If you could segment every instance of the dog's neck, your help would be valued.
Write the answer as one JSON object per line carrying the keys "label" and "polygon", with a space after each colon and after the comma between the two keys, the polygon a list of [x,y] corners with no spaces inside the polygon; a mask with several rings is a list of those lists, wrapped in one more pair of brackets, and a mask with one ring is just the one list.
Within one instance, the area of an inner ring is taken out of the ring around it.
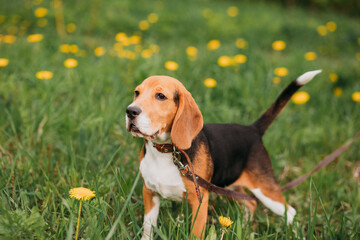
{"label": "dog's neck", "polygon": [[147,139],[144,141],[148,142],[149,141],[154,148],[161,153],[170,153],[174,151],[174,146],[173,146],[171,141],[170,132],[165,132],[161,134],[155,139],[150,139],[152,140]]}

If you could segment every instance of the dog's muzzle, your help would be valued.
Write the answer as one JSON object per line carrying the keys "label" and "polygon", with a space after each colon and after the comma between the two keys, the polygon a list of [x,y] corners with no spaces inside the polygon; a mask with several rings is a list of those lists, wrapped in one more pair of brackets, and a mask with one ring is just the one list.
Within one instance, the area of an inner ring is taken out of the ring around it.
{"label": "dog's muzzle", "polygon": [[138,115],[142,112],[141,109],[135,106],[129,106],[126,110],[127,117],[131,120],[135,119]]}

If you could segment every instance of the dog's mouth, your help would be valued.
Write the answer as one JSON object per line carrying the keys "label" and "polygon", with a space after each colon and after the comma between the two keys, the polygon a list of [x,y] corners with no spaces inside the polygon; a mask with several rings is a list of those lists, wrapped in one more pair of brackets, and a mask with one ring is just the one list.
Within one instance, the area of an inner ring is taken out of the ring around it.
{"label": "dog's mouth", "polygon": [[134,135],[132,136],[137,136],[146,138],[151,140],[156,139],[159,135],[159,130],[155,132],[155,133],[151,135],[145,134],[139,130],[139,129],[135,124],[131,123],[130,122],[129,127],[128,131],[129,131]]}

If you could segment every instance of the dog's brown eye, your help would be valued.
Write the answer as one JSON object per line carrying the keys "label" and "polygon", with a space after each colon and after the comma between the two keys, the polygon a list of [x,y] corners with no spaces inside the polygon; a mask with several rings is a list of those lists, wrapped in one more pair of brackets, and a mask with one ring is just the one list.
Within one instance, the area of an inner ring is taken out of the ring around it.
{"label": "dog's brown eye", "polygon": [[140,92],[136,90],[135,92],[134,90],[135,97],[138,97],[140,93],[138,93]]}
{"label": "dog's brown eye", "polygon": [[163,101],[167,99],[165,95],[161,93],[158,93],[155,95],[156,99]]}

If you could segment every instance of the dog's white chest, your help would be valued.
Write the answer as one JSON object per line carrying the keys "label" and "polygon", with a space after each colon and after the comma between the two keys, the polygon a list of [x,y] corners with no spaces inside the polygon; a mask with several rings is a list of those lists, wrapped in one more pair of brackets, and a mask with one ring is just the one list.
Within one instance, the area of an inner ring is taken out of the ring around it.
{"label": "dog's white chest", "polygon": [[140,170],[145,183],[146,187],[155,192],[159,194],[164,198],[165,198],[177,201],[181,201],[183,197],[183,194],[186,190],[178,169],[173,162],[171,153],[161,153],[156,150],[151,144],[152,143],[147,143],[146,148],[146,153],[140,165]]}

